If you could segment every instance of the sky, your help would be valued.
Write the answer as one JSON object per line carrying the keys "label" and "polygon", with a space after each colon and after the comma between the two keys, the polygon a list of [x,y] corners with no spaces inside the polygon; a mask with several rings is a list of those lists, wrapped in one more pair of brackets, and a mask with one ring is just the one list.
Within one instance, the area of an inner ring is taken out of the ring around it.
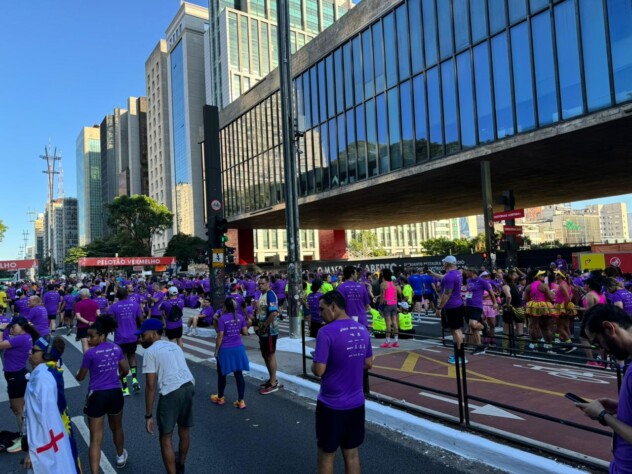
{"label": "sky", "polygon": [[[0,246],[0,260],[16,260],[23,243],[23,231],[28,231],[28,245],[33,245],[34,231],[28,212],[43,212],[48,193],[45,161],[39,158],[49,144],[61,152],[64,177],[64,193],[66,197],[77,197],[76,174],[76,140],[82,127],[100,123],[106,114],[111,114],[115,107],[126,107],[127,97],[145,95],[144,64],[179,8],[180,0],[48,0],[4,1],[0,2],[0,27],[6,42],[0,52],[2,71],[0,78],[0,162],[3,202],[0,206],[0,219],[9,227]],[[588,201],[603,203],[625,201],[632,213],[632,195]],[[206,0],[193,0],[198,4],[206,6]],[[586,202],[574,205],[581,208]]]}

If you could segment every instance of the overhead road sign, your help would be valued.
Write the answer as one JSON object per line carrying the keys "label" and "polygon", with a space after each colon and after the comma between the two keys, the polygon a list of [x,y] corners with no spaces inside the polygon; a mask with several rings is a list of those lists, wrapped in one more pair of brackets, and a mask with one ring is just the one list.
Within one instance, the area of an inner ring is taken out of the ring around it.
{"label": "overhead road sign", "polygon": [[521,235],[522,233],[522,226],[512,226],[504,225],[503,227],[503,231],[505,235]]}
{"label": "overhead road sign", "polygon": [[493,221],[501,221],[515,219],[519,218],[523,218],[525,215],[524,209],[517,209],[513,210],[497,212],[493,214]]}

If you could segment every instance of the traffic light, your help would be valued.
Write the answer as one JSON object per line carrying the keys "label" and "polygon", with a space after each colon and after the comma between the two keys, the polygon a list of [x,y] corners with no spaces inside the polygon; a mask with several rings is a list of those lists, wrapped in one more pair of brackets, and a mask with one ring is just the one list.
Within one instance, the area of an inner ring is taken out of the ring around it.
{"label": "traffic light", "polygon": [[215,224],[216,248],[222,248],[228,240],[228,236],[226,235],[228,230],[228,223],[226,219],[217,217]]}
{"label": "traffic light", "polygon": [[226,264],[230,264],[234,263],[235,259],[234,255],[236,250],[234,247],[225,246]]}

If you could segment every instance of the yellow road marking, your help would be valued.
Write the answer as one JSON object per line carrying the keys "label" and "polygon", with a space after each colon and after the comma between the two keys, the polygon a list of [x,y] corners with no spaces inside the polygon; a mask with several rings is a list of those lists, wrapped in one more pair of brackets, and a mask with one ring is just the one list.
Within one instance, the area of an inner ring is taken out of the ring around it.
{"label": "yellow road marking", "polygon": [[[400,368],[394,368],[375,365],[372,367],[391,371],[431,376],[431,377],[456,379],[456,367],[443,361],[414,352],[407,351],[408,355]],[[480,382],[506,386],[518,389],[522,389],[533,392],[563,397],[564,393],[539,388],[525,385],[516,384],[502,380],[468,369],[467,372],[467,380],[470,382]],[[418,359],[424,359],[437,364],[442,365],[448,368],[447,374],[428,372],[423,372],[414,370]]]}

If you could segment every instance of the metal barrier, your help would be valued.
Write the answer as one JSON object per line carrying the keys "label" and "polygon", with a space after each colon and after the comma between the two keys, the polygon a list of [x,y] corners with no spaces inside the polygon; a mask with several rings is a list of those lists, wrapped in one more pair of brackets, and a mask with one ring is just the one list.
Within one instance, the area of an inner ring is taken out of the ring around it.
{"label": "metal barrier", "polygon": [[[459,425],[473,431],[491,433],[485,427],[470,423],[469,412],[469,400],[485,403],[503,409],[559,424],[603,436],[612,437],[611,432],[534,411],[469,394],[468,389],[466,364],[460,362],[465,360],[465,343],[458,349],[454,343],[456,378],[456,392],[450,392],[425,385],[421,385],[375,373],[371,371],[367,372],[370,377],[446,396],[453,397],[458,401]],[[510,357],[522,360],[529,360],[567,365],[573,367],[585,367],[585,363],[574,361],[586,358],[567,355],[565,360],[552,360],[540,356],[537,352],[509,350],[504,352],[501,346],[488,351],[498,357]],[[563,457],[569,460],[582,463],[597,469],[604,469],[604,465],[590,462],[583,458],[576,457],[568,452],[544,447],[540,444],[531,443],[525,438],[518,439],[517,437],[505,436],[497,432],[492,432],[495,437],[526,446],[534,449],[547,451],[559,457]],[[307,360],[312,358],[306,351],[305,326],[303,323],[302,327],[303,365],[303,376],[316,381],[320,379],[307,372]],[[429,415],[453,423],[453,418],[448,415],[443,416],[406,404],[406,409],[425,416]],[[441,337],[435,337],[411,334],[413,340],[422,341],[434,340],[445,346],[449,345],[444,332]],[[509,338],[508,347],[514,346],[519,336],[512,333],[507,336],[503,335],[495,336],[500,339]],[[371,394],[369,397],[383,403],[398,406],[398,404]],[[618,387],[620,388],[622,376],[622,371],[620,365],[616,364]],[[599,368],[590,367],[594,370]]]}

